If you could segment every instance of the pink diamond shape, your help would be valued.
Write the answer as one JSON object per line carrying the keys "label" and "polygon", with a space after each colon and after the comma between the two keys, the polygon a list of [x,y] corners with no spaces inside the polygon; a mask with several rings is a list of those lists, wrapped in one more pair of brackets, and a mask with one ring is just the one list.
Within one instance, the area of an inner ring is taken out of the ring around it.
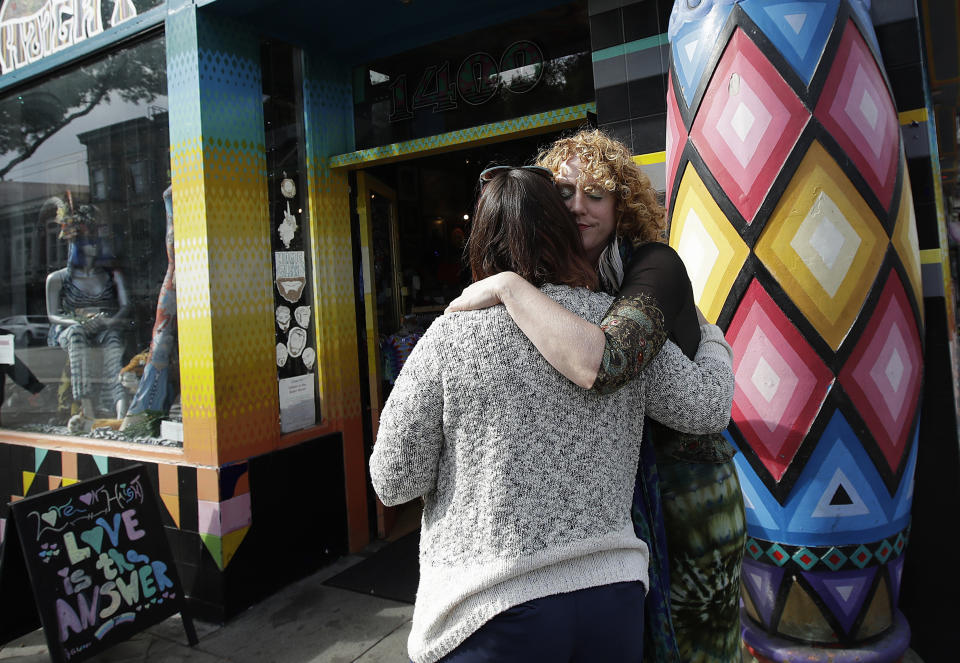
{"label": "pink diamond shape", "polygon": [[755,279],[749,287],[727,331],[727,336],[734,351],[735,394],[733,403],[732,418],[755,453],[777,482],[782,478],[821,406],[833,381],[832,373]]}
{"label": "pink diamond shape", "polygon": [[751,223],[758,209],[810,116],[805,107],[753,42],[739,28],[732,37],[712,78],[691,133],[691,138],[716,179],[747,222]]}
{"label": "pink diamond shape", "polygon": [[686,143],[687,133],[677,103],[674,93],[672,80],[668,76],[667,87],[667,120],[666,143],[666,206],[669,208],[671,194],[676,175],[677,167]]}
{"label": "pink diamond shape", "polygon": [[891,271],[878,303],[864,332],[839,375],[840,383],[863,418],[893,472],[896,473],[903,457],[910,428],[918,403],[922,373],[921,345],[916,323],[902,284],[895,271]]}
{"label": "pink diamond shape", "polygon": [[851,158],[856,169],[861,173],[884,207],[889,211],[896,177],[899,146],[899,129],[896,110],[883,78],[871,53],[853,22],[849,21],[847,25],[815,112],[817,118]]}

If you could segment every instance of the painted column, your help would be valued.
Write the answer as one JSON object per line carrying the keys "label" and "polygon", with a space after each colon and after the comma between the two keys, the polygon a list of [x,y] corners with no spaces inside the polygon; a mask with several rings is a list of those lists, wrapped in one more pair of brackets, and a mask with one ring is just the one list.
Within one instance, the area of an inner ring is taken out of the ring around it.
{"label": "painted column", "polygon": [[330,156],[353,151],[353,94],[349,68],[316,55],[304,54],[304,110],[310,214],[310,235],[313,239],[313,291],[316,295],[317,314],[315,318],[320,384],[324,422],[342,431],[347,498],[349,545],[352,551],[361,550],[369,541],[369,526],[367,510],[366,455],[364,448],[357,336],[349,189],[346,169],[336,170],[330,168]]}
{"label": "painted column", "polygon": [[862,0],[761,1],[757,0],[677,0],[670,21],[671,62],[667,106],[667,199],[672,221],[670,241],[685,259],[701,310],[724,329],[735,353],[736,392],[728,437],[739,451],[736,461],[746,503],[749,536],[743,571],[743,639],[758,661],[898,661],[909,644],[909,627],[896,606],[909,528],[922,372],[922,299],[916,227],[897,115],[868,12]]}
{"label": "painted column", "polygon": [[216,466],[274,450],[279,436],[270,243],[258,35],[226,18],[206,15],[194,5],[186,3],[170,12],[166,24],[171,144],[171,171],[178,287],[177,296],[185,451],[188,460]]}

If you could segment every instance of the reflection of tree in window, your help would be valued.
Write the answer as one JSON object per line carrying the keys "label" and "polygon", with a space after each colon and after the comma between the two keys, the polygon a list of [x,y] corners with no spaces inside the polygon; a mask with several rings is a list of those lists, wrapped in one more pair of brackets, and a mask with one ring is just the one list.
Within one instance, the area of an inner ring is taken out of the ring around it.
{"label": "reflection of tree in window", "polygon": [[54,94],[46,90],[29,90],[19,94],[12,94],[0,99],[0,155],[12,155],[8,162],[0,162],[0,180],[4,179],[14,167],[30,158],[45,141],[75,120],[88,114],[101,103],[107,103],[115,93],[123,102],[134,103],[148,102],[165,94],[165,69],[166,63],[163,39],[153,39],[137,46],[89,63],[65,76],[58,77]]}

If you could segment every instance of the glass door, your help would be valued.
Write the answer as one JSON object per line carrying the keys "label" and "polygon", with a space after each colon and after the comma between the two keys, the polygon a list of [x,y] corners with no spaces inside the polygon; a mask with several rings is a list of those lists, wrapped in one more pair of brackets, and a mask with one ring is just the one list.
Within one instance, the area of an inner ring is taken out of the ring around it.
{"label": "glass door", "polygon": [[[391,361],[387,339],[401,328],[404,301],[401,286],[401,269],[398,246],[399,241],[397,199],[395,191],[368,173],[360,170],[357,174],[357,211],[359,217],[366,331],[366,339],[370,393],[370,414],[373,437],[376,438],[379,422],[379,415],[385,401],[387,389],[395,377],[395,362]],[[386,507],[377,500],[377,517],[378,533],[381,538],[386,537],[396,520],[398,510]]]}

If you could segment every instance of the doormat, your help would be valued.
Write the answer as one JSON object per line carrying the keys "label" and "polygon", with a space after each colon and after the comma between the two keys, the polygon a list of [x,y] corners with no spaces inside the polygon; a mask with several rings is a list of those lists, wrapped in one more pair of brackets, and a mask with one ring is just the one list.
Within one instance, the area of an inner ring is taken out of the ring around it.
{"label": "doormat", "polygon": [[387,545],[368,558],[356,564],[327,580],[322,584],[393,600],[413,604],[415,600],[419,576],[419,529]]}

